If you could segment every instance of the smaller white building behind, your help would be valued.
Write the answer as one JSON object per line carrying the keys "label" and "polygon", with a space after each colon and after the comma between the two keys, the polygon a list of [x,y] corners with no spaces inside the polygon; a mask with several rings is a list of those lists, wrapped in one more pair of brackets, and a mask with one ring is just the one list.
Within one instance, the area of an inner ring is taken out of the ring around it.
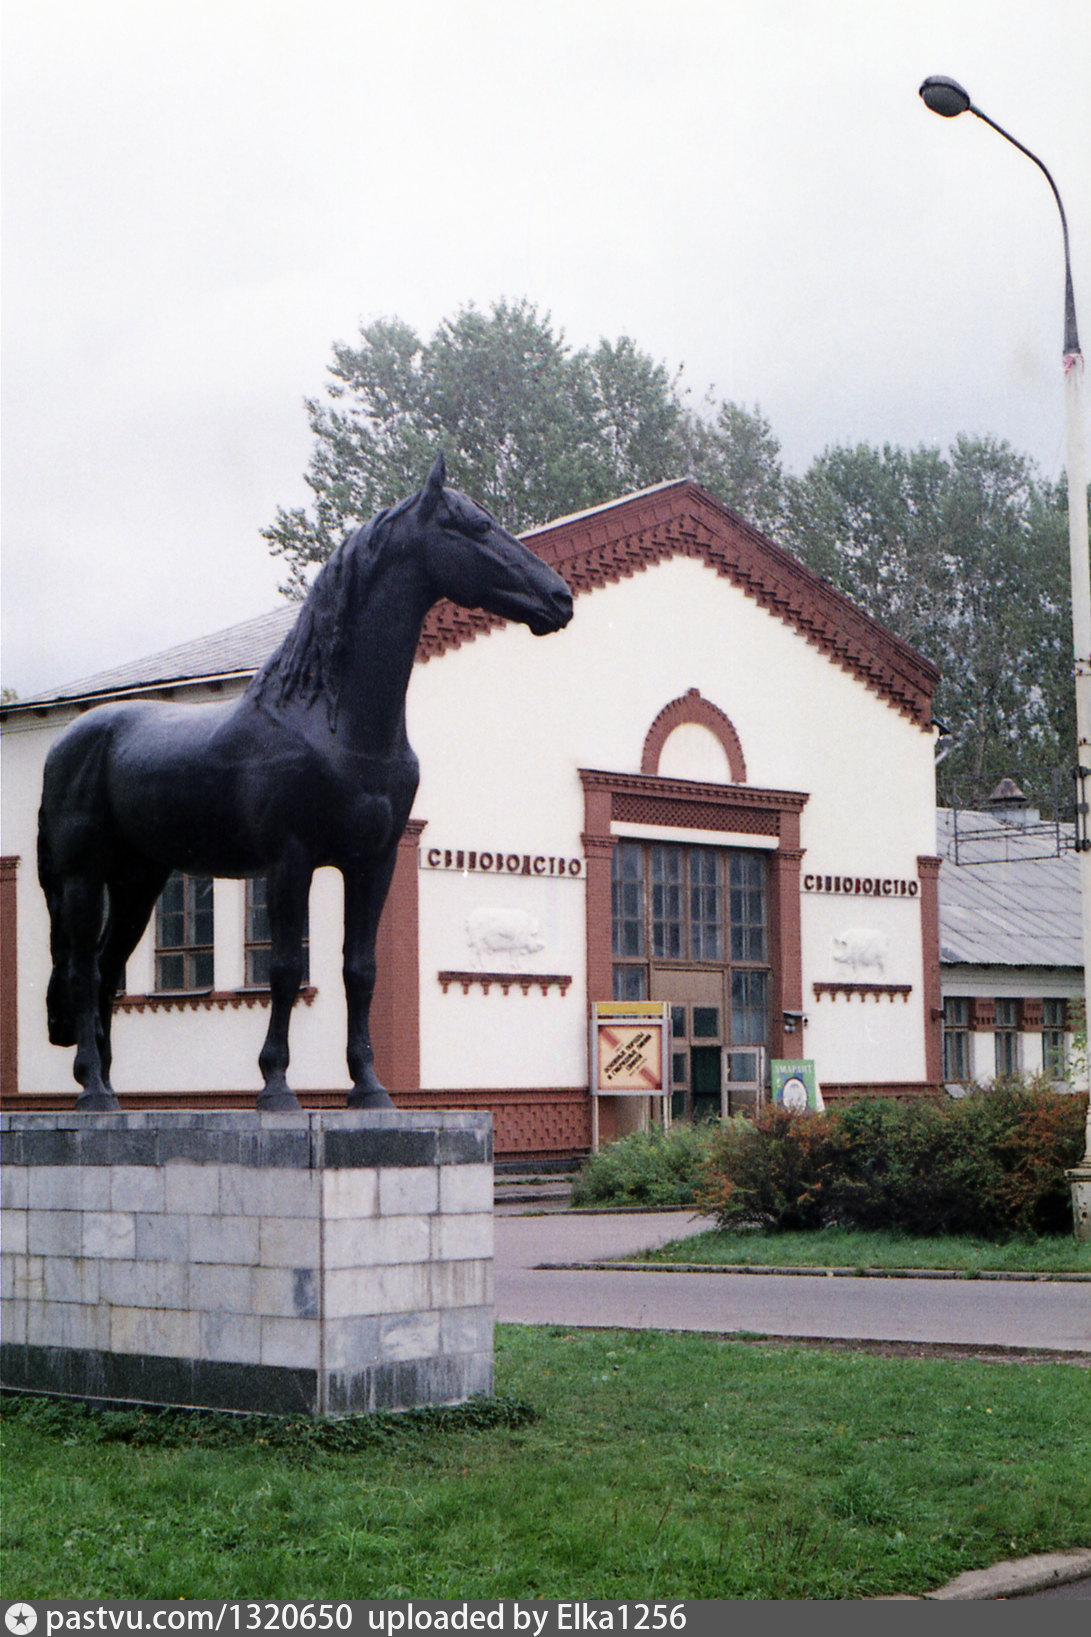
{"label": "smaller white building behind", "polygon": [[944,1018],[943,1075],[949,1091],[1015,1074],[1046,1077],[1062,1089],[1085,1089],[1087,1082],[1086,1033],[1082,1019],[1083,975],[1079,874],[1071,826],[1044,819],[1006,779],[987,810],[938,809],[937,850],[943,861],[940,876],[940,952]]}

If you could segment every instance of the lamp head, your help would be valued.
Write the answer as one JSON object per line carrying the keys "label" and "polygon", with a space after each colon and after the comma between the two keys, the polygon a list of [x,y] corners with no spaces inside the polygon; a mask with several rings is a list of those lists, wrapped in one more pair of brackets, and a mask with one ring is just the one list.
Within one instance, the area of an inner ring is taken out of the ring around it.
{"label": "lamp head", "polygon": [[956,81],[946,76],[928,76],[919,88],[920,96],[930,110],[946,118],[957,116],[971,108],[971,98],[964,88]]}

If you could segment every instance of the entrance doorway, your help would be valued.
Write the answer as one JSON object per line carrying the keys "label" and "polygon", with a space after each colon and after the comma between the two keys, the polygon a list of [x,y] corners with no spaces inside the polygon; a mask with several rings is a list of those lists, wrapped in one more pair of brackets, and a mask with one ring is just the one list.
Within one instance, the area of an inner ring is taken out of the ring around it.
{"label": "entrance doorway", "polygon": [[721,1117],[723,1098],[722,1050],[724,1043],[725,1001],[723,972],[693,971],[653,967],[651,975],[652,999],[670,1002],[672,1033],[672,1119],[698,1120]]}
{"label": "entrance doorway", "polygon": [[652,998],[670,1002],[672,1031],[671,1118],[698,1121],[744,1113],[754,1114],[763,1101],[766,1072],[766,1051],[764,1045],[731,1045],[725,1032],[730,1026],[729,975],[721,972],[652,968]]}
{"label": "entrance doorway", "polygon": [[765,1069],[771,972],[765,856],[758,851],[713,848],[709,846],[620,840],[615,844],[612,873],[613,909],[614,1000],[660,1000],[670,1004],[672,1021],[672,1118],[699,1120],[753,1111],[761,1100]]}

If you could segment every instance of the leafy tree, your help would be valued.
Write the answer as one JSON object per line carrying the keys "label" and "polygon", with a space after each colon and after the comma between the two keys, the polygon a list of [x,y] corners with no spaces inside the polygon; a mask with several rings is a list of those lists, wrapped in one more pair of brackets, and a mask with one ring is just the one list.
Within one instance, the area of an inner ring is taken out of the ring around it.
{"label": "leafy tree", "polygon": [[533,304],[498,302],[486,313],[468,305],[426,339],[398,317],[363,325],[356,345],[335,345],[326,396],[306,403],[314,444],[307,480],[314,496],[311,509],[280,510],[264,538],[288,566],[287,594],[297,596],[349,527],[415,489],[439,446],[445,448],[451,479],[518,532],[668,479],[691,474],[719,499],[780,541],[939,666],[942,674],[935,710],[953,737],[939,774],[941,799],[978,804],[1008,775],[1044,807],[1052,801],[1054,769],[1068,767],[1074,738],[1064,488],[1042,482],[1031,462],[997,439],[960,437],[949,451],[868,446],[829,448],[799,478],[783,473],[778,442],[760,411],[709,399],[693,410],[680,380],[625,337],[576,351]]}
{"label": "leafy tree", "polygon": [[288,595],[303,594],[311,568],[325,559],[348,527],[414,489],[438,447],[444,447],[452,483],[476,497],[516,532],[692,471],[715,495],[761,522],[772,516],[779,480],[779,447],[761,416],[724,402],[709,421],[685,407],[679,380],[625,338],[573,352],[545,315],[525,301],[495,304],[487,315],[470,306],[442,323],[427,342],[398,317],[362,326],[358,345],[336,344],[325,401],[310,399],[306,407],[315,441],[307,480],[314,494],[313,509],[280,510],[264,537],[289,566]]}
{"label": "leafy tree", "polygon": [[684,427],[689,472],[712,494],[725,502],[748,521],[774,536],[779,534],[783,520],[785,481],[780,462],[780,445],[758,407],[752,412],[725,400],[717,406],[709,403],[709,416],[687,415]]}
{"label": "leafy tree", "polygon": [[951,749],[939,769],[941,799],[977,804],[1007,775],[1043,804],[1052,802],[1054,770],[1067,764],[1074,743],[1073,702],[1070,680],[1070,611],[1063,487],[1044,484],[1029,460],[996,439],[959,437],[945,458],[937,449],[837,448],[826,450],[801,478],[786,482],[784,542],[864,608],[935,662],[942,672],[935,712],[952,735]]}

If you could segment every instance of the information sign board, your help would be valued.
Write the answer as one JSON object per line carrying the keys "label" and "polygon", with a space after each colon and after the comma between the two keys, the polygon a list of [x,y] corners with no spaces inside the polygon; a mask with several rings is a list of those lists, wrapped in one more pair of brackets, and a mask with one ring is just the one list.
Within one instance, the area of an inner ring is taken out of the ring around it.
{"label": "information sign board", "polygon": [[792,1112],[816,1111],[823,1112],[825,1107],[815,1073],[814,1060],[773,1060],[770,1064],[771,1096],[773,1103]]}
{"label": "information sign board", "polygon": [[601,1096],[614,1097],[663,1098],[663,1123],[669,1123],[670,1074],[670,1008],[666,1002],[601,1002],[593,1004],[591,1010],[590,1071],[592,1102],[593,1148],[598,1148],[598,1100]]}

